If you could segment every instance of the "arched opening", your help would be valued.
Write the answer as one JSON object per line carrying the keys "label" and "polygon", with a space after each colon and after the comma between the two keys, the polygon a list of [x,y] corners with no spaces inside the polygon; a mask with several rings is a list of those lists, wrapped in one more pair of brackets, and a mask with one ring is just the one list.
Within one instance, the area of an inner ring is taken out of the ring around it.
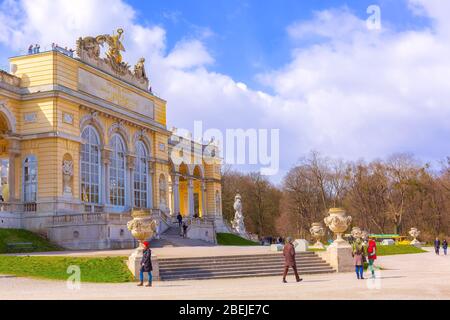
{"label": "arched opening", "polygon": [[109,186],[110,204],[117,207],[124,207],[126,202],[126,158],[125,160],[126,153],[125,144],[122,137],[118,134],[114,134],[111,139],[110,146],[112,150],[111,155],[111,160],[109,176],[110,177]]}
{"label": "arched opening", "polygon": [[15,146],[11,144],[15,143],[11,139],[11,134],[14,134],[15,130],[15,120],[13,115],[5,105],[0,104],[0,200],[7,202],[11,201],[10,197],[15,198],[15,177],[14,163],[10,163],[15,159],[15,156],[10,154],[10,148]]}
{"label": "arched opening", "polygon": [[185,217],[189,216],[189,199],[188,184],[189,170],[187,165],[183,163],[179,165],[179,175],[180,173],[179,182],[180,212],[183,217]]}
{"label": "arched opening", "polygon": [[204,217],[203,198],[204,196],[202,188],[203,173],[201,167],[197,165],[194,169],[193,172],[193,183],[194,205],[194,216],[200,217]]}
{"label": "arched opening", "polygon": [[142,141],[138,141],[135,146],[136,150],[136,155],[134,173],[134,179],[133,181],[134,185],[133,189],[134,193],[134,206],[137,208],[148,208],[148,170],[148,153],[147,149],[145,145]]}
{"label": "arched opening", "polygon": [[80,161],[80,168],[81,184],[80,182],[81,200],[86,203],[95,204],[100,204],[100,183],[101,175],[100,152],[100,139],[97,131],[93,126],[89,125],[84,128],[81,136],[82,138]]}

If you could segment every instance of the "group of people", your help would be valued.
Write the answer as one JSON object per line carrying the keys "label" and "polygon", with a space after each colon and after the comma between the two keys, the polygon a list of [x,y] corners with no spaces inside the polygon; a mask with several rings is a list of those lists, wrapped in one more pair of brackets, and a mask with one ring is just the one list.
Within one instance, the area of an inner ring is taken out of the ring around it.
{"label": "group of people", "polygon": [[179,225],[180,231],[180,236],[183,236],[181,237],[186,238],[187,236],[187,232],[188,226],[186,222],[187,221],[183,221],[183,218],[180,212],[177,215],[177,220]]}
{"label": "group of people", "polygon": [[440,251],[441,245],[443,250],[445,256],[447,255],[448,243],[446,239],[443,240],[441,244],[441,242],[439,238],[435,238],[437,239],[434,242],[434,246],[436,255],[440,255]]}
{"label": "group of people", "polygon": [[375,274],[374,263],[377,258],[377,249],[375,240],[369,238],[367,250],[365,244],[361,238],[357,238],[352,244],[352,254],[354,261],[355,267],[355,271],[358,279],[364,279],[364,263],[368,262],[369,269],[373,280],[375,278]]}
{"label": "group of people", "polygon": [[34,45],[30,45],[28,49],[28,54],[35,54],[40,53],[40,45],[38,44]]}

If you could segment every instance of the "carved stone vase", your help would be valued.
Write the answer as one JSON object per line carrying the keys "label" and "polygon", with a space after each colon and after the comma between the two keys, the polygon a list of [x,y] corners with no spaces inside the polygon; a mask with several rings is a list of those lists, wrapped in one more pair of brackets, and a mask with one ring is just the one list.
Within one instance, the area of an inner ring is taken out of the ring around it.
{"label": "carved stone vase", "polygon": [[329,210],[329,216],[324,219],[326,225],[332,232],[336,234],[336,238],[335,243],[343,243],[347,242],[342,238],[342,236],[348,228],[352,221],[352,216],[347,216],[345,210],[338,208],[333,208]]}
{"label": "carved stone vase", "polygon": [[357,227],[353,227],[351,233],[351,234],[354,239],[362,239],[364,238],[363,234],[363,230],[362,232],[361,228]]}
{"label": "carved stone vase", "polygon": [[325,235],[325,231],[321,223],[313,223],[311,226],[310,231],[311,235],[316,239],[316,243],[312,246],[315,248],[322,249],[326,248],[320,240]]}

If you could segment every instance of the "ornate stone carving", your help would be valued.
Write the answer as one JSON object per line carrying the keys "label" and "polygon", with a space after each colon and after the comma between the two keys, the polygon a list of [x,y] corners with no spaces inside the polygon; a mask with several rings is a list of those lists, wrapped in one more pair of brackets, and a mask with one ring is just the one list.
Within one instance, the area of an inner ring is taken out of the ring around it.
{"label": "ornate stone carving", "polygon": [[[129,64],[122,61],[122,56],[121,52],[125,51],[122,41],[123,41],[123,29],[118,29],[117,34],[109,35],[100,35],[96,37],[89,36],[84,38],[80,37],[77,41],[77,54],[81,60],[97,67],[108,73],[121,77],[122,79],[131,83],[145,90],[149,90],[149,81],[144,67],[145,59],[143,58],[139,59],[132,72]],[[100,57],[100,48],[106,44],[109,46],[105,59]]]}
{"label": "ornate stone carving", "polygon": [[330,228],[331,231],[337,235],[336,243],[346,242],[342,237],[342,235],[348,228],[352,220],[352,217],[346,216],[346,212],[342,209],[337,208],[333,208],[329,210],[329,216],[324,219],[326,226]]}
{"label": "ornate stone carving", "polygon": [[362,239],[363,237],[363,233],[361,229],[362,228],[357,227],[353,227],[351,233],[352,237],[356,239]]}
{"label": "ornate stone carving", "polygon": [[247,238],[247,234],[244,222],[244,218],[242,210],[242,206],[241,195],[238,193],[235,197],[235,201],[233,207],[235,211],[235,215],[234,220],[231,221],[232,227],[235,232],[240,235]]}
{"label": "ornate stone carving", "polygon": [[312,236],[316,239],[316,243],[312,246],[315,248],[323,249],[324,247],[324,246],[320,240],[325,234],[325,231],[321,223],[313,223],[310,229],[310,232]]}
{"label": "ornate stone carving", "polygon": [[71,195],[72,195],[72,186],[71,182],[73,175],[73,161],[71,160],[63,160],[63,164],[62,168],[63,174],[63,186],[64,194]]}
{"label": "ornate stone carving", "polygon": [[156,221],[152,219],[149,211],[145,210],[133,210],[132,213],[133,220],[129,221],[127,224],[128,229],[131,233],[133,237],[141,242],[145,241],[151,238],[155,234],[156,230]]}

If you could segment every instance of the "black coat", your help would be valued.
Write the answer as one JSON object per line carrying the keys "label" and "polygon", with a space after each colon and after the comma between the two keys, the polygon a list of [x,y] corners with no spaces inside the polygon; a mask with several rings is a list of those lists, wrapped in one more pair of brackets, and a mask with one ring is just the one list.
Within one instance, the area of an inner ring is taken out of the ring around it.
{"label": "black coat", "polygon": [[149,249],[145,250],[144,249],[143,256],[141,262],[141,271],[146,272],[150,272],[152,271],[151,254],[151,250]]}

